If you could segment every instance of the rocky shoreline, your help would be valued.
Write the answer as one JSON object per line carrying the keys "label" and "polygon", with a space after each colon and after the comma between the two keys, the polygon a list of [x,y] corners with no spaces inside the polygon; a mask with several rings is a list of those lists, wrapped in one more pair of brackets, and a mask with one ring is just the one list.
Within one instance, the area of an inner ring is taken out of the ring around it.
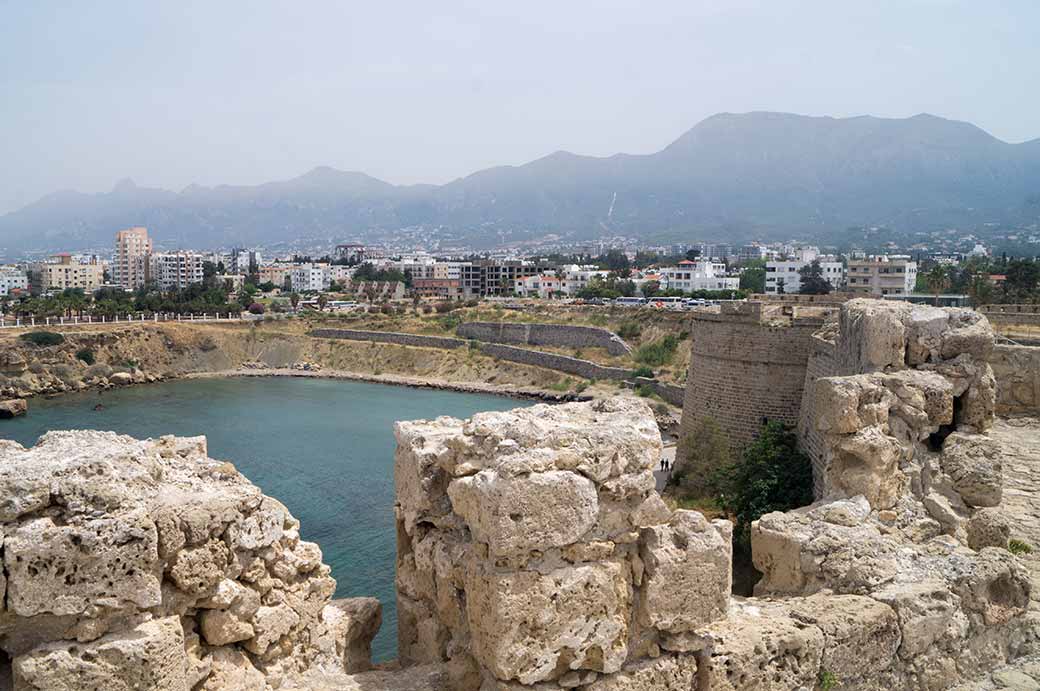
{"label": "rocky shoreline", "polygon": [[292,368],[240,368],[235,370],[191,373],[180,377],[188,379],[209,378],[265,377],[293,377],[359,381],[414,388],[425,388],[467,393],[490,394],[515,398],[551,402],[571,402],[592,400],[592,396],[567,392],[561,393],[543,390],[475,382],[453,382],[395,375],[379,375],[359,373],[343,370],[307,370]]}

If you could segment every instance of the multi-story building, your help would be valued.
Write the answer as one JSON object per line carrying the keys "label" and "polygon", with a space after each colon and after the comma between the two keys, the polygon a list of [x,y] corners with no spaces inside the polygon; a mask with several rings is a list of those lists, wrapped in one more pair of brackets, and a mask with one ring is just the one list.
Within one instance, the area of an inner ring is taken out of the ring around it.
{"label": "multi-story building", "polygon": [[538,297],[548,299],[561,296],[563,293],[561,277],[552,274],[546,273],[516,279],[514,285],[514,292],[521,297]]}
{"label": "multi-story building", "polygon": [[36,294],[58,292],[68,289],[80,289],[87,293],[91,293],[99,289],[103,283],[104,267],[94,259],[91,263],[81,263],[73,261],[72,256],[64,253],[53,256],[51,260],[30,265],[29,280],[31,290]]}
{"label": "multi-story building", "polygon": [[290,264],[277,264],[273,264],[260,266],[258,272],[259,276],[259,280],[261,284],[269,282],[280,288],[285,287],[294,266]]}
{"label": "multi-story building", "polygon": [[606,279],[609,274],[607,270],[601,270],[594,266],[565,265],[555,272],[560,278],[560,289],[566,296],[574,296],[583,289],[587,287],[590,281],[596,278]]}
{"label": "multi-story building", "polygon": [[680,290],[684,292],[689,292],[707,290],[735,290],[739,288],[739,277],[726,277],[726,267],[724,263],[705,260],[697,261],[683,260],[674,267],[664,267],[659,270],[661,288],[669,290]]}
{"label": "multi-story building", "polygon": [[0,296],[16,295],[17,293],[28,291],[29,285],[29,281],[27,273],[23,269],[13,266],[0,266]]}
{"label": "multi-story building", "polygon": [[250,250],[239,248],[235,248],[231,252],[227,268],[228,272],[243,275],[250,275],[257,272],[262,263],[262,254],[257,250]]}
{"label": "multi-story building", "polygon": [[865,294],[873,297],[910,295],[913,291],[916,281],[918,266],[908,255],[879,255],[858,259],[851,259],[848,264],[847,292]]}
{"label": "multi-story building", "polygon": [[845,280],[844,264],[836,257],[828,255],[820,255],[817,247],[802,247],[794,249],[785,259],[767,261],[766,266],[766,277],[765,290],[766,294],[792,294],[799,293],[801,289],[801,270],[816,260],[819,260],[823,278],[836,290],[841,288]]}
{"label": "multi-story building", "polygon": [[457,278],[453,279],[447,278],[421,278],[412,280],[412,289],[415,295],[424,298],[437,298],[443,300],[456,300],[462,298],[461,281]]}
{"label": "multi-story building", "polygon": [[180,290],[196,283],[202,283],[204,278],[203,266],[205,259],[204,255],[195,252],[183,251],[164,253],[151,253],[148,264],[149,270],[146,281],[164,291]]}
{"label": "multi-story building", "polygon": [[134,227],[117,232],[115,252],[112,264],[112,278],[114,283],[128,290],[135,290],[145,285],[149,269],[148,257],[152,253],[153,247],[145,227]]}
{"label": "multi-story building", "polygon": [[328,264],[320,263],[305,263],[292,265],[289,275],[290,286],[293,291],[299,292],[328,290],[331,282],[331,274]]}
{"label": "multi-story building", "polygon": [[334,258],[338,260],[346,260],[350,265],[362,263],[366,257],[366,253],[364,245],[358,244],[342,244],[336,246],[334,250]]}
{"label": "multi-story building", "polygon": [[542,261],[516,260],[481,260],[470,263],[463,263],[459,267],[463,293],[466,298],[493,296],[501,296],[511,293],[515,288],[516,280],[544,273],[553,268],[549,263]]}

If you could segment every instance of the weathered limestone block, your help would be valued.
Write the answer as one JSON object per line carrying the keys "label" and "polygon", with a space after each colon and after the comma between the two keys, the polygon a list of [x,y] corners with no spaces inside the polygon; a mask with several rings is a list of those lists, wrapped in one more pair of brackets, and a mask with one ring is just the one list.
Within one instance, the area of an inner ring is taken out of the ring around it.
{"label": "weathered limestone block", "polygon": [[264,674],[254,667],[245,653],[234,647],[222,647],[213,649],[210,654],[211,670],[207,678],[197,687],[195,691],[255,691],[267,688],[266,680]]}
{"label": "weathered limestone block", "polygon": [[689,691],[696,688],[697,658],[691,654],[678,656],[665,656],[628,665],[616,674],[602,677],[584,687],[588,691]]}
{"label": "weathered limestone block", "polygon": [[10,399],[0,401],[0,419],[9,419],[25,415],[28,409],[27,401],[23,399]]}
{"label": "weathered limestone block", "polygon": [[380,602],[374,598],[351,598],[335,600],[325,607],[322,613],[322,619],[334,639],[336,656],[342,665],[342,669],[349,673],[361,672],[371,669],[371,641],[378,631],[382,621],[382,610]]}
{"label": "weathered limestone block", "polygon": [[1011,532],[1010,522],[1003,512],[997,508],[986,508],[976,511],[966,523],[968,546],[977,551],[987,547],[1007,548]]}
{"label": "weathered limestone block", "polygon": [[839,317],[840,332],[837,351],[843,356],[842,370],[852,373],[861,373],[902,369],[905,365],[907,326],[913,307],[905,303],[890,303],[868,299],[857,299],[849,301],[842,306]]}
{"label": "weathered limestone block", "polygon": [[212,592],[224,578],[230,562],[230,554],[225,542],[218,540],[212,540],[202,546],[184,549],[177,553],[169,573],[172,580],[181,591],[196,595],[202,595]]}
{"label": "weathered limestone block", "polygon": [[819,594],[790,604],[791,618],[819,627],[824,636],[822,667],[851,687],[858,678],[876,679],[895,664],[895,655],[901,641],[901,632],[895,611],[889,606],[871,598],[854,595],[829,595]]}
{"label": "weathered limestone block", "polygon": [[901,658],[912,659],[928,651],[952,629],[952,622],[959,612],[959,600],[953,595],[945,582],[936,578],[915,583],[893,583],[871,594],[872,598],[891,607],[898,618],[901,635],[898,652]]}
{"label": "weathered limestone block", "polygon": [[[780,593],[809,594],[828,588],[843,593],[866,594],[891,578],[891,574],[901,567],[898,560],[899,544],[881,535],[877,527],[866,522],[853,527],[811,518],[807,510],[794,512],[766,514],[752,524],[751,534],[753,563],[764,575],[755,587],[756,594]],[[812,509],[817,516],[827,514],[827,503]],[[844,523],[845,510],[836,513]]]}
{"label": "weathered limestone block", "polygon": [[293,609],[286,605],[280,604],[273,606],[261,606],[254,615],[251,621],[255,635],[244,643],[245,648],[256,655],[263,655],[271,645],[287,634],[300,623],[300,617]]}
{"label": "weathered limestone block", "polygon": [[1002,496],[1003,472],[999,448],[996,442],[986,436],[956,432],[947,437],[943,444],[941,458],[942,471],[952,479],[953,487],[967,504],[977,507],[993,507],[999,504]]}
{"label": "weathered limestone block", "polygon": [[470,565],[466,581],[467,611],[474,658],[498,678],[528,684],[560,677],[570,670],[588,670],[611,673],[620,669],[627,656],[628,614],[632,597],[629,568],[622,562],[593,563],[554,569],[544,574],[533,571],[496,572],[493,567],[478,562]]}
{"label": "weathered limestone block", "polygon": [[484,470],[474,475],[454,480],[449,484],[448,491],[454,511],[465,519],[475,540],[487,543],[493,555],[508,556],[523,554],[531,550],[559,547],[579,540],[595,523],[599,510],[596,488],[592,481],[573,472],[559,471],[538,472],[519,477],[503,476],[493,470]]}
{"label": "weathered limestone block", "polygon": [[133,377],[131,373],[127,372],[115,372],[108,377],[109,384],[118,385],[129,385],[133,383]]}
{"label": "weathered limestone block", "polygon": [[201,613],[199,617],[201,633],[208,644],[214,646],[221,646],[240,641],[244,641],[253,637],[255,632],[249,621],[228,610],[208,610]]}
{"label": "weathered limestone block", "polygon": [[913,366],[936,361],[942,358],[943,336],[949,325],[950,315],[947,310],[936,307],[924,305],[916,305],[907,316],[907,364]]}
{"label": "weathered limestone block", "polygon": [[188,665],[182,628],[178,617],[168,617],[142,623],[130,631],[110,634],[87,644],[74,641],[47,644],[13,660],[15,691],[81,691],[85,689],[104,689],[108,691],[137,691],[144,689],[159,691],[188,691],[186,672]]}
{"label": "weathered limestone block", "polygon": [[1010,552],[1000,548],[986,547],[974,555],[970,552],[957,561],[951,560],[951,568],[948,576],[954,591],[961,599],[963,609],[971,615],[975,615],[985,626],[994,626],[1006,623],[1023,614],[1029,604],[1031,585],[1028,573],[1022,565]]}
{"label": "weathered limestone block", "polygon": [[20,616],[27,617],[44,613],[67,615],[84,613],[103,603],[110,607],[132,606],[146,608],[158,605],[161,599],[156,527],[143,512],[137,511],[122,516],[93,519],[76,524],[59,525],[50,517],[26,520],[6,536],[4,543],[4,566],[8,575],[7,594],[9,610]]}
{"label": "weathered limestone block", "polygon": [[644,569],[640,618],[644,625],[672,633],[691,631],[725,616],[732,584],[732,525],[727,521],[709,522],[697,511],[675,511],[669,524],[653,526],[642,530],[640,540],[640,556]]}
{"label": "weathered limestone block", "polygon": [[825,637],[818,627],[776,614],[765,615],[752,610],[735,612],[727,619],[711,625],[706,632],[714,641],[713,650],[705,662],[707,683],[704,687],[716,691],[789,691],[801,688],[813,689],[820,674]]}
{"label": "weathered limestone block", "polygon": [[870,426],[856,433],[837,439],[826,469],[828,480],[827,485],[847,496],[863,495],[874,509],[890,509],[907,489],[907,477],[898,469],[904,456],[904,448],[893,438],[884,434],[877,426]]}
{"label": "weathered limestone block", "polygon": [[984,315],[969,309],[950,309],[949,314],[949,321],[947,330],[942,334],[942,350],[941,354],[943,359],[953,359],[961,355],[968,355],[977,362],[985,362],[989,360],[994,344],[994,337],[992,327]]}

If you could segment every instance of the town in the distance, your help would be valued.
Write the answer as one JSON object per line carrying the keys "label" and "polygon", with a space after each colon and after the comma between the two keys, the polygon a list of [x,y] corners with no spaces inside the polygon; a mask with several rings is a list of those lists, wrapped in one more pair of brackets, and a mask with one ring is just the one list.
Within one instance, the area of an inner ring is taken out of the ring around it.
{"label": "town in the distance", "polygon": [[855,250],[828,252],[798,241],[737,245],[695,242],[659,246],[617,245],[606,241],[523,257],[514,250],[441,256],[424,251],[404,252],[355,243],[329,245],[319,256],[272,256],[263,248],[236,248],[225,251],[159,250],[147,227],[133,227],[115,231],[111,255],[70,252],[0,266],[0,317],[4,326],[68,319],[121,319],[157,315],[257,316],[297,312],[301,309],[341,311],[386,309],[394,304],[532,298],[545,300],[686,309],[721,300],[743,299],[752,294],[825,294],[835,291],[862,296],[955,306],[1028,302],[1039,296],[1040,266],[1033,257],[996,256],[981,242],[966,252],[933,252],[922,249],[877,253]]}

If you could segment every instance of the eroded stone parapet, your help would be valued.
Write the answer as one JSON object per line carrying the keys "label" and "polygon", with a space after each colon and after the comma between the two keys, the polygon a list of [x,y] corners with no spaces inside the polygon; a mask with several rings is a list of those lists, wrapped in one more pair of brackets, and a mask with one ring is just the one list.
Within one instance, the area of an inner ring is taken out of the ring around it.
{"label": "eroded stone parapet", "polygon": [[[347,663],[359,669],[367,665],[367,643],[379,621],[370,616],[356,625],[322,617],[336,587],[317,545],[299,539],[299,524],[284,506],[248,482],[231,464],[207,458],[204,438],[143,440],[99,432],[52,432],[28,450],[15,444],[0,444],[0,487],[17,493],[0,507],[0,534],[3,538],[4,607],[0,614],[0,649],[20,662],[24,679],[45,679],[44,685],[24,688],[62,688],[48,670],[63,669],[69,680],[88,680],[67,688],[124,688],[95,681],[123,664],[141,668],[121,674],[128,688],[265,688],[314,667],[342,670]],[[183,663],[179,678],[168,685],[165,645],[175,637]]]}
{"label": "eroded stone parapet", "polygon": [[668,524],[645,528],[641,533],[639,554],[644,569],[640,617],[643,624],[668,633],[689,632],[725,616],[728,606],[732,580],[732,525],[727,521],[708,522],[700,513],[693,511],[676,511]]}
{"label": "eroded stone parapet", "polygon": [[779,608],[764,609],[750,603],[731,613],[729,618],[711,625],[706,632],[713,642],[710,652],[705,658],[702,675],[703,687],[715,691],[742,691],[749,689],[776,691],[814,687],[819,678],[825,643],[824,633],[817,627],[790,617]]}
{"label": "eroded stone parapet", "polygon": [[141,689],[153,689],[157,691],[186,691],[188,663],[181,623],[177,617],[168,617],[143,623],[128,631],[110,634],[90,643],[72,641],[46,644],[29,653],[16,657],[13,662],[15,691],[78,691],[82,689],[104,689],[112,691],[137,691]]}
{"label": "eroded stone parapet", "polygon": [[500,574],[486,564],[472,564],[466,583],[468,621],[474,657],[498,678],[529,684],[559,677],[572,670],[585,670],[611,673],[619,670],[627,657],[628,626],[632,597],[629,567],[622,563],[611,561],[559,568],[544,574],[534,571],[510,571]]}

